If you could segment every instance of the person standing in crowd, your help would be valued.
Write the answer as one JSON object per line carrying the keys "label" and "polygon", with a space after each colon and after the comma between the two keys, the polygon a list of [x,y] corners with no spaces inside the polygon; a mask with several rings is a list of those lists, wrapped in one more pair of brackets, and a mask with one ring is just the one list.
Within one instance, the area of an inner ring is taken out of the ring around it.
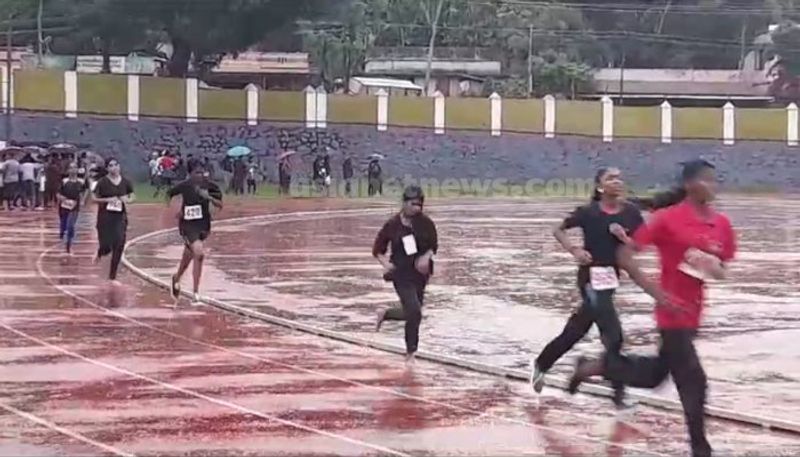
{"label": "person standing in crowd", "polygon": [[175,161],[170,152],[168,151],[163,151],[162,155],[158,161],[159,171],[160,175],[156,189],[154,193],[154,198],[158,197],[162,189],[170,189],[175,179]]}
{"label": "person standing in crowd", "polygon": [[38,169],[40,168],[40,164],[36,162],[31,154],[27,153],[20,162],[20,170],[22,186],[21,196],[22,194],[23,207],[28,210],[33,210],[35,206],[35,201],[37,182],[36,178]]}
{"label": "person standing in crowd", "polygon": [[[44,171],[45,179],[44,202],[45,208],[49,208],[51,204],[56,203],[63,177],[59,159],[55,154],[51,154]],[[76,165],[76,174],[77,172],[77,163]]]}
{"label": "person standing in crowd", "polygon": [[149,175],[150,179],[150,183],[152,187],[156,187],[157,184],[156,181],[158,174],[159,169],[158,152],[153,151],[150,156],[148,163]]}
{"label": "person standing in crowd", "polygon": [[247,175],[247,166],[242,158],[238,158],[234,161],[233,168],[234,195],[244,195],[245,191],[245,183]]}
{"label": "person standing in crowd", "polygon": [[324,172],[325,169],[324,164],[324,159],[321,155],[317,155],[313,161],[312,170],[312,179],[316,187],[317,191],[321,190],[323,186]]}
{"label": "person standing in crowd", "polygon": [[[433,272],[433,257],[438,250],[438,237],[435,223],[423,212],[424,194],[419,186],[409,186],[404,190],[402,207],[399,213],[390,218],[379,231],[373,245],[372,254],[384,268],[384,280],[392,282],[401,304],[401,308],[392,308],[379,313],[376,325],[376,331],[380,330],[382,323],[386,320],[394,320],[405,321],[406,360],[412,362],[418,348],[420,323],[422,318],[421,310],[423,305],[425,288]],[[391,256],[385,255],[391,245]]]}
{"label": "person standing in crowd", "polygon": [[[619,285],[619,267],[617,261],[617,251],[620,245],[630,242],[630,237],[644,222],[640,209],[625,200],[625,188],[620,170],[616,168],[602,168],[595,175],[595,190],[589,203],[576,209],[554,229],[554,235],[565,250],[571,254],[578,263],[577,285],[583,302],[570,317],[561,333],[547,345],[536,359],[531,377],[532,386],[537,393],[542,391],[545,375],[560,358],[584,337],[595,323],[599,329],[602,342],[608,353],[618,354],[622,348],[623,336],[621,324],[613,302],[614,294]],[[615,383],[613,401],[619,410],[625,409],[623,383]],[[573,245],[567,233],[571,228],[582,228],[584,242],[582,247]]]}
{"label": "person standing in crowd", "polygon": [[168,197],[172,199],[181,196],[179,219],[179,232],[184,242],[183,254],[177,272],[172,276],[171,285],[171,294],[176,303],[180,296],[180,281],[191,263],[193,263],[193,304],[200,304],[199,290],[205,255],[204,243],[211,232],[211,207],[221,210],[223,206],[221,189],[205,176],[205,170],[199,161],[193,161],[190,165],[190,177],[168,191]]}
{"label": "person standing in crowd", "polygon": [[116,279],[121,258],[125,247],[128,221],[127,212],[127,206],[134,201],[135,197],[133,187],[130,181],[121,175],[121,168],[119,162],[114,158],[109,158],[106,162],[107,175],[100,179],[94,189],[94,200],[98,206],[98,210],[96,227],[99,245],[92,263],[97,263],[101,258],[110,254],[111,258],[109,277],[113,285],[119,285]]}
{"label": "person standing in crowd", "polygon": [[4,184],[5,172],[5,163],[7,159],[7,155],[3,152],[0,156],[0,210],[6,209],[3,203],[5,200],[5,188]]}
{"label": "person standing in crowd", "polygon": [[353,168],[352,157],[348,155],[345,158],[342,165],[343,177],[345,184],[345,192],[348,197],[352,195],[352,183],[354,172]]}
{"label": "person standing in crowd", "polygon": [[11,211],[17,206],[16,202],[20,195],[20,163],[17,161],[15,153],[9,153],[5,162],[4,175],[4,184],[5,198],[8,210]]}
{"label": "person standing in crowd", "polygon": [[257,186],[258,166],[255,161],[254,157],[250,157],[248,161],[247,174],[247,193],[255,195],[257,191]]}
{"label": "person standing in crowd", "polygon": [[377,158],[370,161],[368,168],[368,196],[381,195],[382,193],[382,169]]}
{"label": "person standing in crowd", "polygon": [[289,157],[285,157],[278,162],[279,185],[279,193],[282,195],[288,195],[290,190],[291,182],[291,165],[289,161]]}
{"label": "person standing in crowd", "polygon": [[60,222],[59,239],[65,242],[66,253],[71,254],[71,250],[75,235],[75,228],[80,209],[85,203],[89,188],[88,181],[78,178],[78,168],[77,163],[71,163],[67,171],[68,176],[63,181],[58,192],[57,197],[59,204],[59,216]]}
{"label": "person standing in crowd", "polygon": [[[723,280],[726,274],[725,265],[734,258],[736,251],[736,236],[729,219],[712,208],[711,203],[715,199],[716,180],[714,165],[704,160],[694,160],[684,164],[682,175],[682,192],[669,192],[669,202],[656,198],[664,209],[657,211],[649,222],[634,233],[632,247],[639,250],[651,244],[659,251],[661,288],[670,296],[670,306],[656,301],[655,316],[661,339],[658,355],[649,357],[636,356],[606,357],[600,360],[579,359],[570,383],[570,392],[574,393],[582,382],[592,376],[603,376],[609,381],[639,388],[655,388],[671,375],[675,383],[684,411],[693,457],[710,457],[713,451],[706,437],[704,411],[706,400],[707,378],[694,345],[703,312],[705,282],[710,279]],[[630,247],[625,250],[630,255]]]}

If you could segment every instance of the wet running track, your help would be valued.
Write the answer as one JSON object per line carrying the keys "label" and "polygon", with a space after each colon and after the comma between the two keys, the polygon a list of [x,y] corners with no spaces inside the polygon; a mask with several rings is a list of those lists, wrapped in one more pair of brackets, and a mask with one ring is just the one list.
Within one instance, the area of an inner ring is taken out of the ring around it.
{"label": "wet running track", "polygon": [[[608,400],[586,395],[571,397],[553,388],[538,402],[525,384],[422,361],[408,369],[396,355],[313,336],[226,313],[207,306],[174,308],[165,292],[124,271],[127,300],[110,309],[100,281],[101,269],[91,265],[93,216],[84,213],[75,257],[62,256],[56,244],[54,213],[0,213],[0,455],[684,455],[687,448],[681,415],[640,405],[629,425],[614,422]],[[576,299],[573,267],[551,239],[548,227],[574,204],[567,202],[464,202],[430,208],[444,240],[423,323],[422,348],[504,367],[522,367],[559,329]],[[373,235],[391,208],[361,211],[365,202],[291,201],[232,206],[224,218],[313,211],[317,214],[216,223],[202,294],[349,334],[401,345],[402,326],[388,322],[380,335],[372,332],[374,313],[395,300],[368,253]],[[800,422],[798,291],[797,223],[798,201],[748,200],[725,205],[741,231],[741,255],[732,280],[712,287],[711,306],[700,346],[711,382],[711,403]],[[800,437],[711,419],[708,432],[718,455],[800,454]],[[181,252],[176,233],[147,237],[130,247],[128,260],[155,276],[167,277]],[[647,299],[627,285],[619,298],[629,346],[645,353],[653,349],[654,340]],[[135,206],[129,239],[171,226],[159,206]],[[598,344],[594,334],[573,353],[594,351]],[[671,385],[657,393],[671,399]]]}

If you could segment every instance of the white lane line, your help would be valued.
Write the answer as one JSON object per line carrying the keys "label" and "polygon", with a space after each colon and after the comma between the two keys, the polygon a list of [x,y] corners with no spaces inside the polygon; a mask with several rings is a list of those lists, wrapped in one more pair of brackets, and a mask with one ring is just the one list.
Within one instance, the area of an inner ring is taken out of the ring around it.
{"label": "white lane line", "polygon": [[[222,346],[217,345],[162,329],[114,310],[103,307],[90,300],[62,288],[51,280],[43,268],[42,261],[54,248],[50,249],[41,253],[36,263],[38,274],[54,288],[66,295],[105,313],[164,335],[210,349],[238,356],[244,358],[334,380],[358,387],[381,392],[407,399],[442,407],[461,412],[505,422],[551,432],[563,436],[597,444],[631,450],[647,455],[662,457],[668,456],[638,446],[626,445],[567,432],[539,424],[450,404],[445,402],[408,394],[394,389],[364,383],[328,373],[306,368],[300,366],[277,361]],[[594,419],[594,417],[568,412],[571,416],[583,419]],[[525,403],[529,401],[521,396],[518,398]]]}
{"label": "white lane line", "polygon": [[55,424],[35,415],[18,409],[1,401],[0,402],[0,408],[25,419],[40,425],[53,431],[57,432],[74,439],[104,450],[120,457],[135,457],[135,454],[129,453],[115,447],[96,441],[81,434]]}
{"label": "white lane line", "polygon": [[312,433],[391,455],[397,456],[410,457],[410,455],[396,450],[334,433],[318,429],[258,411],[224,400],[213,397],[166,382],[110,364],[91,358],[45,341],[8,325],[4,320],[0,320],[0,327],[23,338],[52,350],[123,375],[145,381],[179,393],[199,399],[249,415]]}

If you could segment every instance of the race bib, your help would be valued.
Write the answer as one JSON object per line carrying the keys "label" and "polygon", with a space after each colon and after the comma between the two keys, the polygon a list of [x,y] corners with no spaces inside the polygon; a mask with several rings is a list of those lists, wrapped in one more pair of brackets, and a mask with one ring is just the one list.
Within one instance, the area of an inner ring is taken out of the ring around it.
{"label": "race bib", "polygon": [[692,257],[699,256],[709,256],[711,255],[693,248],[688,250],[687,250],[684,256],[684,261],[679,264],[678,270],[691,277],[704,281],[711,279],[709,275],[691,265],[690,260]]}
{"label": "race bib", "polygon": [[90,189],[93,193],[97,185],[97,181],[90,181]]}
{"label": "race bib", "polygon": [[408,235],[402,238],[403,246],[406,254],[410,256],[416,254],[418,250],[414,236],[413,235]]}
{"label": "race bib", "polygon": [[615,269],[612,267],[590,267],[590,280],[592,288],[596,291],[613,290],[619,287],[619,281]]}
{"label": "race bib", "polygon": [[331,178],[330,176],[326,176],[324,179],[325,184],[326,186],[330,186],[331,182]]}
{"label": "race bib", "polygon": [[110,212],[122,212],[123,210],[123,202],[120,200],[115,200],[108,202],[106,205],[106,210]]}
{"label": "race bib", "polygon": [[77,202],[74,200],[64,199],[66,200],[62,200],[61,204],[61,208],[68,210],[72,210],[76,208]]}
{"label": "race bib", "polygon": [[203,213],[201,205],[193,205],[189,206],[184,206],[184,220],[189,221],[199,220],[203,218]]}

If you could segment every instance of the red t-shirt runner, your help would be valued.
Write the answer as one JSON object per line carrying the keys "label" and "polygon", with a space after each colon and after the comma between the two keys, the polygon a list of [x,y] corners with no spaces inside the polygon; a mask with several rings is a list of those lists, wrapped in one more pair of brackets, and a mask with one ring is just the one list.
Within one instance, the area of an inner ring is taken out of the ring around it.
{"label": "red t-shirt runner", "polygon": [[717,256],[723,263],[732,260],[736,251],[735,235],[729,220],[725,215],[712,211],[708,218],[703,218],[690,203],[685,201],[679,204],[656,212],[648,223],[635,232],[633,239],[638,249],[654,244],[660,255],[661,276],[660,281],[662,289],[669,295],[677,299],[675,305],[683,308],[685,312],[667,307],[657,307],[655,312],[657,324],[660,329],[671,329],[698,328],[700,324],[704,299],[704,281],[685,272],[684,264],[687,251],[693,248]]}

